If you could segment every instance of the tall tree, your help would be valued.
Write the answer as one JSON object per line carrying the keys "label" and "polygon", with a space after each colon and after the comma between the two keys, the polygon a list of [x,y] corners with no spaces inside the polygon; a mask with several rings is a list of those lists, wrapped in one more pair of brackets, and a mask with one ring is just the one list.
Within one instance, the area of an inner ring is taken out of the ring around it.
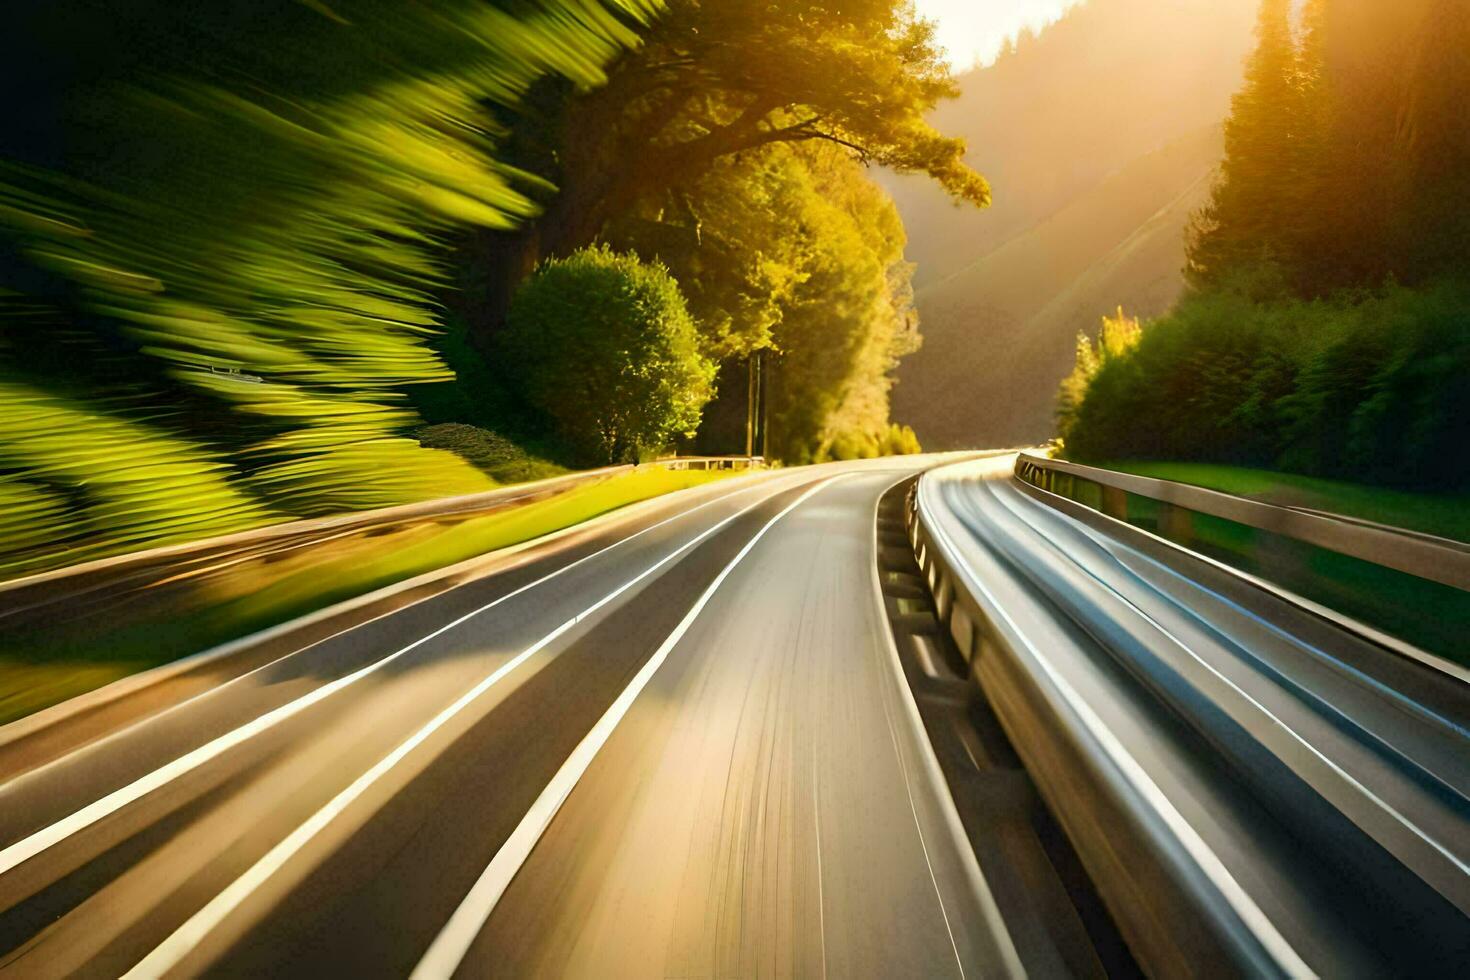
{"label": "tall tree", "polygon": [[1411,283],[1462,271],[1470,260],[1470,128],[1463,123],[1464,107],[1470,100],[1470,11],[1461,0],[1403,0],[1392,5],[1362,0],[1311,0],[1305,11],[1301,58],[1309,196],[1304,209],[1307,231],[1301,251],[1302,291],[1311,296],[1344,286],[1380,283],[1388,277]]}
{"label": "tall tree", "polygon": [[1233,98],[1231,112],[1225,126],[1225,155],[1211,201],[1196,218],[1188,249],[1188,274],[1196,286],[1217,282],[1236,266],[1256,260],[1290,261],[1299,235],[1294,223],[1303,168],[1301,153],[1302,104],[1297,51],[1291,23],[1291,0],[1262,0],[1257,28],[1258,44],[1248,64],[1243,88]]}
{"label": "tall tree", "polygon": [[473,320],[482,341],[496,328],[507,296],[542,256],[562,254],[593,241],[609,220],[627,212],[637,201],[696,180],[720,160],[778,143],[826,143],[842,147],[863,161],[932,176],[958,199],[982,206],[990,201],[988,184],[964,163],[965,144],[936,132],[924,118],[937,102],[956,93],[931,24],[916,16],[911,0],[854,0],[845,3],[748,0],[672,0],[639,50],[623,55],[611,69],[607,86],[582,92],[564,84],[550,83],[527,112],[510,121],[519,163],[556,190],[545,195],[545,213],[521,233],[481,237],[472,263],[488,273]]}
{"label": "tall tree", "polygon": [[1463,0],[1430,0],[1414,30],[1396,112],[1391,194],[1395,218],[1389,249],[1400,277],[1411,280],[1470,270],[1470,124],[1465,120],[1470,109],[1470,5]]}
{"label": "tall tree", "polygon": [[790,461],[809,461],[829,453],[838,442],[876,445],[888,428],[890,377],[897,358],[917,347],[916,319],[911,308],[910,266],[903,258],[905,235],[894,204],[842,147],[811,143],[803,145],[774,145],[720,161],[707,174],[680,190],[641,202],[630,215],[609,225],[606,235],[615,245],[667,263],[684,287],[702,327],[704,349],[728,360],[723,387],[699,434],[702,449],[727,453],[740,445],[746,409],[745,358],[753,351],[768,350],[771,455]]}

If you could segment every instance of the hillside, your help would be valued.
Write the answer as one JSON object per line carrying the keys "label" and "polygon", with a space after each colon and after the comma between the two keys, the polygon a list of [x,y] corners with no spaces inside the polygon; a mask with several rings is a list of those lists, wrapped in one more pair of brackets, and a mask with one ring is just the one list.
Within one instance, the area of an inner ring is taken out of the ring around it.
{"label": "hillside", "polygon": [[927,446],[938,448],[1045,440],[1052,434],[1051,406],[1058,381],[1069,369],[1077,331],[1094,328],[1101,314],[1120,305],[1145,316],[1163,312],[1179,294],[1183,230],[1190,212],[1203,201],[1220,154],[1219,130],[1251,39],[1255,0],[1091,0],[992,66],[962,77],[962,95],[936,113],[936,123],[971,140],[971,161],[993,181],[996,203],[989,211],[959,210],[916,180],[889,178],[908,230],[925,347],[902,363],[894,396],[894,417],[915,426]]}

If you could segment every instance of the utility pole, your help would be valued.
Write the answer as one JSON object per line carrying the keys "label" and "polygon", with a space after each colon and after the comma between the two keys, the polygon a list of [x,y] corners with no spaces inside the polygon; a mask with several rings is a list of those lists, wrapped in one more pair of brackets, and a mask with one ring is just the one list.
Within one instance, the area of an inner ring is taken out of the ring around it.
{"label": "utility pole", "polygon": [[767,349],[753,351],[748,358],[747,420],[746,431],[746,456],[766,458],[769,449],[768,429],[769,411],[768,376],[771,366]]}
{"label": "utility pole", "polygon": [[760,352],[751,352],[748,358],[747,412],[746,439],[745,455],[752,458],[755,454],[757,434],[757,413],[759,397],[758,388],[758,363]]}
{"label": "utility pole", "polygon": [[769,424],[769,374],[771,366],[767,350],[758,351],[757,370],[757,420],[759,436],[757,443],[759,456],[764,459],[768,457],[769,440],[768,436]]}

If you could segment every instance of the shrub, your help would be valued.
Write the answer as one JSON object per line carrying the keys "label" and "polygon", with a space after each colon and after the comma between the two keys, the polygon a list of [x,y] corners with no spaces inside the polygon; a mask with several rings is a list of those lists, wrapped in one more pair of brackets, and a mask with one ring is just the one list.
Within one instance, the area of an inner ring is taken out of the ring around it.
{"label": "shrub", "polygon": [[516,294],[499,349],[525,399],[552,421],[559,435],[581,460],[591,463],[638,461],[664,449],[675,434],[694,434],[703,408],[712,396],[715,366],[698,352],[696,327],[677,284],[662,265],[642,263],[635,255],[616,253],[604,246],[582,250],[565,259],[545,262]]}
{"label": "shrub", "polygon": [[909,425],[890,424],[880,444],[880,454],[886,456],[922,454],[923,450],[916,433]]}
{"label": "shrub", "polygon": [[467,424],[447,423],[425,427],[415,434],[423,447],[444,450],[454,453],[500,483],[514,483],[546,478],[564,472],[563,468],[549,462],[531,456],[519,445],[492,431]]}
{"label": "shrub", "polygon": [[1412,486],[1455,488],[1470,486],[1470,459],[1462,448],[1470,442],[1470,293],[1464,286],[1444,284],[1424,289],[1389,286],[1374,294],[1345,294],[1327,301],[1262,300],[1240,291],[1225,290],[1191,296],[1170,315],[1146,327],[1134,351],[1101,364],[1076,396],[1064,440],[1069,454],[1081,460],[1148,459],[1201,461],[1282,468],[1306,474]]}

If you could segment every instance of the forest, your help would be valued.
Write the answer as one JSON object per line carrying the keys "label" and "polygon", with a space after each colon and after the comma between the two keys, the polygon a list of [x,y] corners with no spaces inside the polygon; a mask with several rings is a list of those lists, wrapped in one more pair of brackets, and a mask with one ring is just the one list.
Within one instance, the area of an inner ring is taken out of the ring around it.
{"label": "forest", "polygon": [[0,576],[297,518],[472,492],[569,468],[645,459],[673,450],[744,453],[748,363],[768,367],[769,456],[792,463],[919,450],[913,432],[888,418],[893,367],[919,344],[902,221],[868,168],[927,175],[964,207],[988,204],[988,184],[964,163],[965,143],[934,130],[926,115],[955,89],[932,29],[904,0],[866,0],[842,5],[684,0],[253,0],[182,7],[157,0],[22,2],[0,51],[0,72],[14,100],[0,146]]}
{"label": "forest", "polygon": [[1406,487],[1463,490],[1470,482],[1470,263],[1470,8],[1460,0],[1309,0],[1298,13],[1288,0],[1263,0],[1255,48],[1225,127],[1225,154],[1209,204],[1194,216],[1187,243],[1187,295],[1166,317],[1140,325],[1122,313],[1106,321],[1099,338],[1080,337],[1076,369],[1064,383],[1057,416],[1066,454],[1083,460],[1178,460],[1234,464]]}

